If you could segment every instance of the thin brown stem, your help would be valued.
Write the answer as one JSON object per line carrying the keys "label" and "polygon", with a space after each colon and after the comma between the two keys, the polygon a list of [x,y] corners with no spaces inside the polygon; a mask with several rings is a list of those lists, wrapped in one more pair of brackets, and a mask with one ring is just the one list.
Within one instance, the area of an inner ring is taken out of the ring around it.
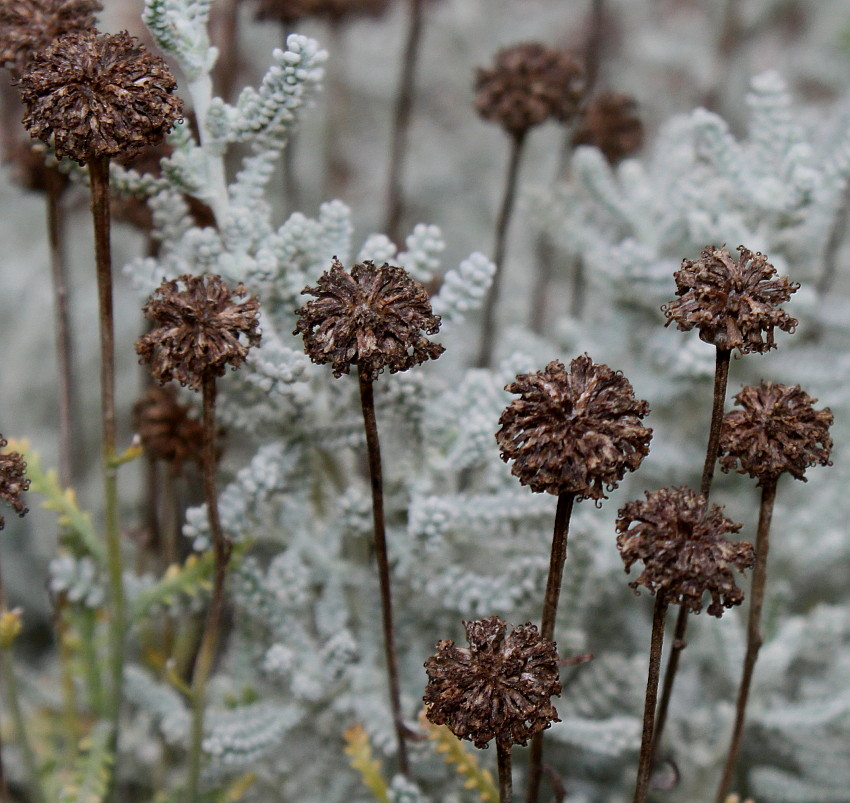
{"label": "thin brown stem", "polygon": [[834,283],[837,273],[839,252],[846,235],[848,220],[850,220],[850,181],[846,181],[841,197],[838,208],[836,209],[832,224],[824,251],[822,263],[823,269],[815,284],[816,293],[821,298],[828,294]]}
{"label": "thin brown stem", "polygon": [[384,231],[393,242],[400,243],[400,229],[403,213],[403,176],[414,100],[415,78],[423,26],[424,12],[424,0],[409,0],[409,18],[401,72],[394,113],[387,192],[385,226]]}
{"label": "thin brown stem", "polygon": [[495,233],[493,257],[496,267],[496,271],[491,286],[483,304],[480,347],[476,366],[481,367],[488,367],[491,362],[494,348],[496,312],[504,273],[504,260],[506,252],[507,235],[517,194],[517,182],[525,138],[525,131],[513,135],[511,139],[511,150],[503,195]]}
{"label": "thin brown stem", "polygon": [[500,797],[500,803],[513,803],[511,760],[511,752],[512,746],[508,744],[504,744],[497,740],[497,757]]}
{"label": "thin brown stem", "polygon": [[221,631],[224,607],[224,589],[227,567],[232,549],[232,541],[223,533],[218,508],[216,476],[215,376],[204,376],[202,387],[203,401],[202,423],[203,431],[203,478],[204,492],[214,556],[214,576],[213,589],[191,682],[192,728],[189,756],[189,777],[187,785],[187,799],[189,803],[195,803],[198,797],[207,680],[211,672]]}
{"label": "thin brown stem", "polygon": [[[299,210],[302,205],[300,188],[295,169],[297,145],[297,132],[294,126],[288,128],[286,141],[282,155],[284,206],[284,211],[290,213]],[[292,31],[289,23],[281,22],[282,50],[287,50],[287,38]]]}
{"label": "thin brown stem", "polygon": [[341,22],[331,22],[328,33],[329,39],[328,51],[335,57],[326,70],[325,88],[326,104],[326,123],[324,144],[325,174],[324,198],[340,198],[348,187],[351,171],[351,166],[346,156],[344,138],[350,119],[348,102],[350,95],[345,84],[347,53],[348,49]]}
{"label": "thin brown stem", "polygon": [[392,611],[392,599],[384,514],[381,453],[376,420],[372,378],[358,369],[361,404],[367,444],[372,500],[376,556],[377,560],[380,586],[385,655],[387,666],[390,701],[397,741],[399,771],[409,778],[410,773],[405,741],[406,730],[402,718],[400,698],[400,686],[397,662]]}
{"label": "thin brown stem", "polygon": [[[0,801],[3,803],[10,803],[10,799],[3,759],[3,751],[2,728],[0,728]],[[5,614],[7,610],[5,594],[2,578],[2,572],[0,572],[0,615]],[[11,646],[4,648],[11,650]]]}
{"label": "thin brown stem", "polygon": [[633,799],[634,803],[644,803],[648,791],[653,759],[655,715],[663,642],[665,618],[668,605],[666,597],[663,592],[659,592],[655,600],[648,676],[643,721],[642,739],[636,787]]}
{"label": "thin brown stem", "polygon": [[54,322],[58,369],[59,480],[63,488],[70,487],[72,474],[72,389],[73,385],[72,358],[72,349],[66,269],[64,255],[63,218],[60,202],[63,189],[63,181],[57,167],[51,166],[46,169],[47,226],[54,300]]}
{"label": "thin brown stem", "polygon": [[225,0],[219,7],[216,17],[217,39],[219,54],[215,69],[219,96],[228,101],[233,100],[235,82],[238,77],[239,70],[238,17],[239,4],[238,0]]}
{"label": "thin brown stem", "polygon": [[769,535],[776,492],[777,480],[767,480],[763,486],[756,540],[756,560],[753,574],[747,632],[747,647],[743,665],[742,678],[737,700],[735,722],[728,754],[723,773],[715,799],[716,803],[724,803],[729,789],[738,759],[751,683],[757,658],[763,639],[761,631],[761,617],[764,599],[766,569],[769,547]]}
{"label": "thin brown stem", "polygon": [[[542,614],[541,635],[548,640],[554,640],[554,631],[558,604],[567,552],[568,531],[574,500],[574,493],[561,493],[558,498],[550,559],[550,563]],[[526,803],[536,803],[538,798],[542,771],[543,741],[544,733],[539,731],[532,739],[529,758],[528,782],[526,796]]]}
{"label": "thin brown stem", "polygon": [[604,39],[604,26],[605,0],[591,0],[591,4],[588,35],[585,45],[585,95],[590,96],[598,80],[603,51]]}
{"label": "thin brown stem", "polygon": [[[712,484],[715,467],[719,452],[719,443],[728,379],[731,350],[718,348],[716,352],[716,361],[713,396],[712,415],[700,489],[700,493],[705,497],[707,506]],[[676,623],[673,640],[664,677],[655,727],[655,751],[660,743],[666,723],[672,693],[681,653],[688,644],[685,640],[688,618],[688,610],[684,607],[680,607]]]}

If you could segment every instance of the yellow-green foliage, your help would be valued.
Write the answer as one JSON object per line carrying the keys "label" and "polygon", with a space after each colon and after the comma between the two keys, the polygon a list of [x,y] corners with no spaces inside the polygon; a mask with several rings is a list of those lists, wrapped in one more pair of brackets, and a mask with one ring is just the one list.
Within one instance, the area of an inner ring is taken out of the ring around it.
{"label": "yellow-green foliage", "polygon": [[382,775],[380,762],[372,757],[372,751],[369,737],[362,725],[358,724],[348,729],[343,736],[346,742],[345,752],[350,758],[350,764],[352,768],[359,772],[364,784],[373,794],[380,803],[388,803],[388,786]]}
{"label": "yellow-green foliage", "polygon": [[114,759],[109,747],[111,728],[109,723],[102,721],[96,724],[90,733],[80,743],[80,756],[74,767],[71,778],[63,782],[58,797],[58,803],[102,803],[109,785],[111,769]]}

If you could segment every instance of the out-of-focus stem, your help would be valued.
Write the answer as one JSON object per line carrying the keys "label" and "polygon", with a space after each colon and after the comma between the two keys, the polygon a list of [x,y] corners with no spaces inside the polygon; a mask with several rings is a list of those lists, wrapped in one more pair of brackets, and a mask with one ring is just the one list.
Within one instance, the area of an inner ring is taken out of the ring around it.
{"label": "out-of-focus stem", "polygon": [[346,66],[347,49],[341,23],[332,22],[329,27],[329,52],[334,54],[334,62],[327,67],[325,83],[326,107],[326,124],[324,144],[325,170],[325,187],[324,198],[337,198],[343,195],[348,183],[350,168],[344,149],[344,134],[349,118],[347,101],[349,96],[343,78]]}

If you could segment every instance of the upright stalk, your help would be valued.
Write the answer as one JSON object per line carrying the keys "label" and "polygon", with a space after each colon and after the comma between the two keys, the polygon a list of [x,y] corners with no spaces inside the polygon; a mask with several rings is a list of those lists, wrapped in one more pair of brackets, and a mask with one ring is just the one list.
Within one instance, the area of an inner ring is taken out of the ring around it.
{"label": "upright stalk", "polygon": [[191,690],[192,723],[189,756],[189,775],[187,785],[187,802],[194,803],[198,800],[198,788],[200,773],[207,682],[212,668],[220,635],[224,606],[224,587],[226,572],[233,545],[222,529],[218,510],[215,472],[216,468],[216,450],[215,403],[216,391],[214,374],[203,377],[202,391],[203,401],[202,425],[203,429],[203,485],[214,555],[214,581],[211,601],[208,609],[202,637],[192,676]]}
{"label": "upright stalk", "polygon": [[660,672],[665,620],[668,603],[664,593],[659,591],[655,600],[648,675],[643,722],[642,737],[637,780],[633,803],[644,803],[648,791],[653,759],[655,712]]}
{"label": "upright stalk", "polygon": [[393,622],[389,565],[384,516],[381,454],[376,421],[372,379],[358,368],[360,395],[367,445],[371,486],[376,556],[378,565],[381,599],[385,654],[387,666],[390,701],[397,741],[399,771],[408,778],[410,773],[405,741],[405,729],[401,712],[399,675],[397,663]]}
{"label": "upright stalk", "polygon": [[403,212],[403,175],[414,96],[415,76],[423,26],[424,0],[409,0],[409,19],[401,73],[395,105],[388,177],[385,226],[384,230],[390,240],[396,243],[400,241],[400,228]]}
{"label": "upright stalk", "polygon": [[[550,563],[542,615],[541,634],[546,640],[554,641],[554,632],[558,603],[566,558],[569,524],[575,496],[573,493],[561,493],[558,498],[550,559]],[[543,740],[544,734],[542,731],[533,736],[530,751],[526,803],[536,803],[538,797],[542,771]]]}
{"label": "upright stalk", "polygon": [[[720,437],[728,379],[731,350],[717,348],[712,413],[709,435],[700,488],[700,493],[705,497],[707,506],[713,479],[715,465],[718,457]],[[675,628],[673,641],[665,672],[655,726],[655,750],[660,742],[664,730],[674,683],[682,650],[686,647],[685,637],[688,619],[688,613],[685,606],[680,606]]]}
{"label": "upright stalk", "polygon": [[[302,208],[302,202],[300,190],[295,171],[296,131],[293,125],[287,132],[287,139],[282,153],[283,185],[285,200],[284,212],[291,213]],[[286,51],[288,35],[292,32],[288,23],[281,23],[282,50]]]}
{"label": "upright stalk", "polygon": [[94,221],[101,350],[101,366],[102,465],[105,502],[105,532],[111,609],[109,623],[110,669],[112,684],[108,713],[112,726],[113,747],[117,749],[121,701],[124,652],[125,606],[122,577],[122,565],[117,492],[115,388],[114,365],[114,332],[110,235],[109,180],[109,159],[101,158],[89,162],[91,194],[91,207]]}
{"label": "upright stalk", "polygon": [[497,740],[497,756],[500,799],[500,803],[513,803],[511,760],[511,752],[512,746]]}
{"label": "upright stalk", "polygon": [[515,202],[518,176],[526,135],[525,130],[511,135],[511,149],[505,185],[495,235],[493,259],[496,265],[496,272],[483,306],[480,347],[476,366],[487,367],[491,364],[495,335],[495,319],[504,271],[504,259],[506,251],[507,234]]}
{"label": "upright stalk", "polygon": [[326,123],[324,147],[325,168],[326,172],[324,198],[338,198],[343,194],[348,183],[351,168],[346,157],[343,140],[348,124],[348,101],[349,95],[343,78],[346,69],[347,49],[341,22],[334,21],[329,24],[329,52],[334,54],[335,60],[326,71],[325,87],[326,103]]}
{"label": "upright stalk", "polygon": [[756,560],[753,575],[747,631],[747,647],[743,665],[742,678],[736,705],[736,716],[729,750],[722,777],[715,799],[716,803],[724,803],[732,780],[739,753],[748,700],[754,668],[763,639],[760,627],[766,576],[766,567],[769,548],[769,535],[776,492],[777,479],[766,480],[763,486],[756,541]]}

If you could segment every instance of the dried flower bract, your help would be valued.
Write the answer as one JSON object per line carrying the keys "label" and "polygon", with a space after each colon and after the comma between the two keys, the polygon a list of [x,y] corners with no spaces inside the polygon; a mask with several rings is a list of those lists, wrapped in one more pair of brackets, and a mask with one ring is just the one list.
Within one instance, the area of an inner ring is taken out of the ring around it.
{"label": "dried flower bract", "polygon": [[0,60],[3,66],[9,68],[13,75],[19,75],[24,71],[34,54],[44,49],[60,36],[75,31],[83,31],[96,26],[96,13],[102,10],[102,3],[97,0],[4,0],[0,5]]}
{"label": "dried flower bract", "polygon": [[126,32],[110,35],[89,31],[66,34],[34,57],[18,81],[22,99],[27,108],[23,121],[31,135],[52,144],[58,157],[70,157],[82,165],[95,159],[135,155],[147,146],[159,143],[182,116],[183,102],[173,94],[177,83],[163,60],[153,55]]}
{"label": "dried flower bract", "polygon": [[523,43],[498,51],[493,68],[477,70],[475,107],[481,117],[502,126],[512,135],[519,135],[551,118],[562,122],[570,120],[576,113],[584,90],[584,73],[580,64],[567,53],[536,43]]}
{"label": "dried flower bract", "polygon": [[636,101],[628,95],[605,91],[592,99],[582,113],[572,140],[574,146],[589,145],[597,147],[603,154],[609,163],[615,164],[637,152],[643,144],[644,130],[642,122],[638,115]]}
{"label": "dried flower bract", "polygon": [[550,362],[544,371],[520,375],[505,389],[521,396],[509,405],[500,418],[501,429],[495,434],[504,461],[513,460],[512,473],[535,492],[572,493],[579,499],[601,499],[622,480],[626,472],[635,470],[648,453],[652,430],[642,425],[640,420],[649,413],[648,403],[635,397],[632,386],[623,375],[602,364],[595,364],[587,354],[572,360],[569,372],[561,361]]}
{"label": "dried flower bract", "polygon": [[175,280],[166,281],[155,291],[144,308],[145,316],[155,324],[153,329],[138,340],[136,350],[155,378],[163,384],[173,379],[196,390],[200,388],[205,378],[224,375],[227,364],[235,368],[245,361],[249,349],[260,342],[258,313],[259,301],[254,297],[245,298],[246,290],[241,284],[231,289],[220,276],[212,274],[201,276],[184,275]]}
{"label": "dried flower bract", "polygon": [[742,527],[722,515],[722,507],[713,505],[706,511],[706,498],[685,487],[674,487],[646,493],[646,499],[630,502],[619,511],[617,523],[617,545],[628,571],[634,562],[639,560],[644,563],[644,570],[637,579],[629,584],[633,589],[643,585],[653,594],[664,592],[669,602],[682,605],[695,614],[702,610],[704,593],[712,597],[706,612],[719,618],[725,609],[741,603],[745,597],[734,581],[733,568],[742,571],[754,565],[753,545],[729,541],[724,535],[738,532]]}
{"label": "dried flower bract", "polygon": [[432,313],[429,297],[423,285],[414,279],[402,268],[388,265],[376,266],[371,261],[355,264],[349,274],[336,258],[330,269],[319,278],[316,287],[307,287],[301,292],[317,296],[295,312],[299,318],[294,334],[303,334],[306,352],[315,363],[331,363],[335,377],[349,372],[351,365],[358,365],[358,370],[374,381],[385,367],[392,373],[406,370],[429,359],[435,359],[443,353],[444,347],[429,340],[426,336],[436,334],[440,326],[440,318]]}
{"label": "dried flower bract", "polygon": [[805,469],[815,465],[830,465],[832,442],[829,429],[833,421],[832,412],[827,408],[816,410],[813,404],[818,400],[812,398],[799,387],[763,381],[757,386],[745,386],[734,398],[741,409],[735,409],[725,415],[720,439],[721,465],[726,472],[740,467],[739,471],[759,480],[759,484],[777,479],[782,474],[789,473],[796,478],[805,481]]}
{"label": "dried flower bract", "polygon": [[436,653],[424,663],[429,680],[424,696],[427,720],[438,725],[446,725],[458,738],[470,740],[482,749],[494,738],[503,745],[524,744],[533,736],[559,719],[550,698],[561,694],[556,643],[542,637],[533,624],[518,626],[508,633],[508,624],[496,617],[464,623],[469,648],[458,647],[450,640],[438,642]]}
{"label": "dried flower bract", "polygon": [[738,349],[740,353],[764,353],[775,347],[774,327],[792,334],[798,322],[778,306],[787,301],[800,285],[776,276],[776,271],[763,254],[753,252],[739,245],[740,258],[737,263],[727,249],[710,246],[703,250],[699,260],[684,260],[681,267],[675,274],[677,299],[662,307],[667,320],[666,325],[675,322],[680,330],[700,329],[700,339],[721,349]]}
{"label": "dried flower bract", "polygon": [[[26,463],[19,452],[0,453],[0,499],[11,507],[17,515],[24,516],[28,511],[21,495],[29,489],[30,481],[26,477]],[[0,449],[6,448],[8,441],[0,434]],[[4,529],[5,523],[4,518],[0,515],[0,530]]]}

